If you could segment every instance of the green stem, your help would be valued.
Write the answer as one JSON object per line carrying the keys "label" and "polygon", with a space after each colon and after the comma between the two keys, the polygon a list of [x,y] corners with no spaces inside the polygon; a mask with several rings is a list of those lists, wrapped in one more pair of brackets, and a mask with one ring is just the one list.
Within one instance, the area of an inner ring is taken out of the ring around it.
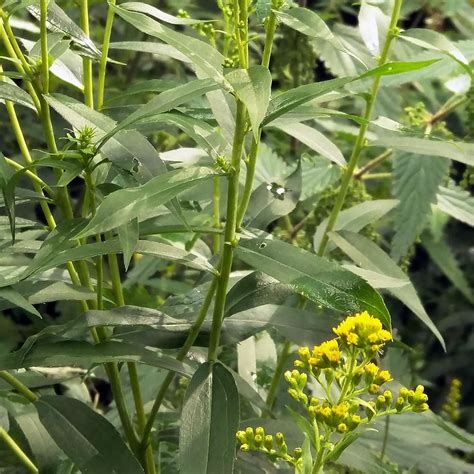
{"label": "green stem", "polygon": [[[377,76],[373,81],[370,93],[370,97],[367,101],[365,111],[363,116],[364,120],[360,127],[358,136],[351,155],[349,162],[342,179],[341,186],[327,224],[326,229],[317,253],[320,257],[324,255],[329,240],[328,233],[333,230],[337,220],[338,215],[342,208],[347,192],[361,153],[365,146],[365,139],[368,128],[377,96],[381,80],[381,76]],[[392,13],[390,23],[385,43],[377,65],[381,66],[387,62],[388,55],[392,41],[398,33],[397,26],[400,15],[401,6],[403,0],[395,0],[395,4]]]}
{"label": "green stem", "polygon": [[33,171],[29,169],[25,170],[25,167],[10,158],[4,157],[5,162],[10,166],[18,171],[23,171],[24,175],[28,177],[34,183],[42,187],[40,188],[44,190],[53,198],[55,194],[51,187],[45,182]]}
{"label": "green stem", "polygon": [[355,179],[360,179],[369,171],[383,162],[387,159],[392,156],[393,150],[389,149],[384,152],[370,161],[353,175]]}
{"label": "green stem", "polygon": [[21,382],[13,375],[6,371],[0,371],[0,378],[2,379],[10,385],[15,389],[28,400],[31,402],[36,402],[39,397],[35,394],[25,385]]}
{"label": "green stem", "polygon": [[389,432],[390,420],[390,416],[387,416],[385,422],[385,428],[383,442],[381,451],[380,455],[380,459],[383,461],[385,454],[388,442]]}
{"label": "green stem", "polygon": [[39,470],[26,454],[15,441],[7,432],[7,431],[0,426],[0,439],[2,439],[7,446],[15,455],[30,473],[39,473]]}
{"label": "green stem", "polygon": [[[111,35],[114,18],[114,11],[109,6],[107,15],[105,28],[104,33],[104,38],[102,48],[102,54],[99,65],[98,81],[97,100],[97,109],[101,110],[104,104],[104,98],[105,82],[107,62],[110,44]],[[115,5],[116,1],[114,0],[110,0],[110,5]]]}
{"label": "green stem", "polygon": [[[220,228],[220,178],[213,178],[213,223],[215,228],[218,229]],[[221,237],[220,233],[213,234],[213,253],[218,254],[220,250],[221,244]]]}
{"label": "green stem", "polygon": [[[252,138],[248,159],[246,166],[246,176],[241,200],[239,205],[237,217],[237,228],[240,228],[244,217],[247,210],[252,192],[253,183],[255,175],[258,152],[261,136],[261,130],[259,130],[257,136]],[[266,33],[264,49],[261,62],[262,66],[269,67],[273,44],[273,40],[277,25],[275,14],[271,12],[266,27]]]}
{"label": "green stem", "polygon": [[286,363],[290,354],[291,346],[291,341],[285,341],[280,355],[278,361],[271,383],[267,396],[266,400],[266,404],[270,411],[272,410],[276,397],[277,391],[284,369]]}
{"label": "green stem", "polygon": [[[212,282],[207,293],[199,313],[195,321],[191,327],[184,343],[176,357],[177,361],[182,361],[186,356],[190,349],[194,344],[212,302],[217,285],[217,277],[215,277]],[[174,372],[169,372],[162,384],[152,407],[143,433],[141,442],[142,446],[147,446],[149,442],[149,439],[154,422],[165,396],[167,389],[172,382],[175,376]]]}
{"label": "green stem", "polygon": [[216,361],[222,323],[224,312],[228,283],[233,260],[233,251],[235,244],[236,236],[237,214],[240,168],[240,163],[244,145],[246,118],[246,110],[244,104],[239,100],[237,101],[236,122],[232,149],[231,168],[228,178],[227,208],[226,215],[226,222],[224,232],[224,241],[216,294],[208,354],[208,361]]}
{"label": "green stem", "polygon": [[[82,57],[83,66],[84,97],[85,103],[88,107],[93,108],[93,79],[92,62],[91,58],[84,56]],[[85,34],[89,37],[89,11],[88,0],[81,0],[81,27]]]}

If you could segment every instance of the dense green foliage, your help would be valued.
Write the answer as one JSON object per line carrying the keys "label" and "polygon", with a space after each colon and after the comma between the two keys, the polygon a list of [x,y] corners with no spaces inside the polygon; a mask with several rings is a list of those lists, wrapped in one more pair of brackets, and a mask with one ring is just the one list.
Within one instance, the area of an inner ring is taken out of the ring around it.
{"label": "dense green foliage", "polygon": [[0,472],[217,474],[279,472],[316,473],[474,473],[473,301],[474,151],[474,8],[468,0],[364,0],[357,5],[343,0],[245,0],[134,2],[87,0],[0,1]]}

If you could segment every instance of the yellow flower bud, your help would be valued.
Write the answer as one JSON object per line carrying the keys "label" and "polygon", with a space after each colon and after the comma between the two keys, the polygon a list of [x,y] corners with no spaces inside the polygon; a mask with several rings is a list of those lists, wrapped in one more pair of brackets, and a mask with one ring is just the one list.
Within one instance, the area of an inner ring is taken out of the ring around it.
{"label": "yellow flower bud", "polygon": [[377,394],[379,392],[380,388],[380,386],[376,384],[371,384],[368,389],[369,393],[373,394]]}
{"label": "yellow flower bud", "polygon": [[345,433],[348,429],[347,425],[345,423],[341,423],[337,426],[337,430],[341,433]]}
{"label": "yellow flower bud", "polygon": [[257,427],[255,430],[255,434],[261,436],[263,439],[265,435],[265,433],[264,428],[262,427]]}
{"label": "yellow flower bud", "polygon": [[273,436],[271,435],[266,435],[264,441],[264,445],[267,450],[272,450],[273,446]]}
{"label": "yellow flower bud", "polygon": [[248,444],[243,444],[240,446],[240,450],[243,452],[249,452],[250,448]]}
{"label": "yellow flower bud", "polygon": [[407,399],[409,394],[409,390],[405,387],[401,387],[399,396],[406,400]]}
{"label": "yellow flower bud", "polygon": [[247,439],[245,431],[239,431],[236,433],[236,437],[238,441],[242,444],[243,444],[247,443]]}
{"label": "yellow flower bud", "polygon": [[264,440],[263,436],[256,434],[254,440],[255,445],[257,448],[261,448],[263,446],[263,442]]}
{"label": "yellow flower bud", "polygon": [[398,397],[396,401],[396,408],[397,412],[401,412],[404,407],[405,403],[405,399],[402,397]]}

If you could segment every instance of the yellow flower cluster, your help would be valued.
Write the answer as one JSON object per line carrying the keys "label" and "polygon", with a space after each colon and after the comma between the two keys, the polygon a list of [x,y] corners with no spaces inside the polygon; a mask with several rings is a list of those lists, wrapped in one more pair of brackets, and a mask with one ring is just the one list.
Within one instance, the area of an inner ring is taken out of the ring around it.
{"label": "yellow flower cluster", "polygon": [[340,337],[343,344],[347,346],[355,347],[361,349],[369,350],[374,353],[378,351],[383,347],[385,343],[392,340],[392,336],[390,332],[384,329],[380,320],[372,316],[366,311],[348,317],[337,326],[333,331]]}
{"label": "yellow flower cluster", "polygon": [[360,424],[361,420],[360,416],[356,414],[360,406],[356,403],[350,404],[347,402],[343,402],[339,404],[331,405],[327,402],[320,403],[316,398],[312,398],[308,410],[309,415],[311,419],[316,419],[317,423],[322,423],[342,433],[354,429]]}
{"label": "yellow flower cluster", "polygon": [[340,352],[337,339],[333,339],[316,346],[311,350],[307,347],[301,347],[299,350],[300,359],[295,362],[295,366],[308,369],[324,369],[337,367],[341,359],[341,350]]}
{"label": "yellow flower cluster", "polygon": [[366,384],[368,388],[369,393],[375,394],[379,392],[380,386],[392,380],[393,380],[389,371],[387,370],[381,370],[373,363],[369,363],[364,366],[362,370],[364,374],[364,379]]}

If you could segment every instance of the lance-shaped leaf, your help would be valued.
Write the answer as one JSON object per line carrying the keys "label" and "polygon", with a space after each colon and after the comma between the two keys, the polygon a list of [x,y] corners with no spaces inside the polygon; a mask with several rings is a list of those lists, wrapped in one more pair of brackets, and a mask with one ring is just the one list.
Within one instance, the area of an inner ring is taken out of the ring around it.
{"label": "lance-shaped leaf", "polygon": [[253,238],[246,240],[242,240],[236,251],[237,256],[251,266],[291,286],[294,291],[326,307],[346,314],[358,312],[365,310],[377,317],[389,328],[391,324],[390,316],[381,296],[371,287],[364,280],[335,263],[289,244],[275,239]]}
{"label": "lance-shaped leaf", "polygon": [[118,132],[150,116],[157,115],[161,113],[166,112],[184,103],[218,88],[218,86],[212,79],[203,79],[190,82],[165,91],[144,105],[138,108],[137,110],[122,121],[102,138],[99,147],[101,147],[113,136]]}
{"label": "lance-shaped leaf", "polygon": [[167,13],[151,5],[140,2],[127,2],[125,3],[121,3],[121,7],[129,10],[137,12],[146,14],[155,18],[163,22],[175,25],[191,25],[205,22],[202,20],[198,20],[189,18],[179,17],[174,16]]}
{"label": "lance-shaped leaf", "polygon": [[303,143],[324,157],[331,161],[332,161],[341,166],[345,165],[346,161],[342,153],[335,144],[319,131],[307,125],[300,123],[295,123],[289,124],[281,124],[276,127]]}
{"label": "lance-shaped leaf", "polygon": [[219,176],[218,172],[210,168],[201,167],[197,168],[189,168],[167,172],[152,179],[142,186],[120,190],[109,194],[99,206],[95,215],[79,236],[83,237],[98,233],[102,233],[115,228],[135,218],[139,221],[152,216],[158,206],[163,205],[181,192],[197,185],[200,181],[214,177]]}
{"label": "lance-shaped leaf", "polygon": [[181,419],[179,450],[179,457],[180,473],[185,474],[213,474],[217,473],[232,474],[235,454],[235,433],[238,429],[239,419],[239,397],[234,378],[230,372],[220,363],[211,364],[206,363],[201,365],[194,375],[187,389]]}
{"label": "lance-shaped leaf", "polygon": [[337,46],[341,46],[340,42],[335,37],[321,17],[313,11],[306,8],[292,8],[285,11],[277,11],[275,14],[279,21],[287,26],[308,36],[335,43]]}
{"label": "lance-shaped leaf", "polygon": [[386,253],[373,242],[365,237],[349,231],[330,232],[330,237],[333,242],[360,267],[404,282],[403,286],[393,287],[388,287],[387,290],[395,297],[404,303],[433,333],[438,339],[445,349],[445,344],[442,336],[426,312],[419,298],[415,288],[408,277]]}
{"label": "lance-shaped leaf", "polygon": [[101,415],[82,402],[73,398],[64,396],[47,395],[41,397],[35,404],[41,422],[56,443],[81,471],[93,474],[100,474],[106,472],[117,474],[140,474],[144,472],[138,461],[133,455],[118,433],[114,426]]}
{"label": "lance-shaped leaf", "polygon": [[246,69],[237,69],[232,71],[225,76],[233,88],[238,98],[246,105],[253,131],[254,137],[258,137],[259,128],[265,116],[269,103],[271,91],[272,78],[269,69],[263,66],[257,65]]}
{"label": "lance-shaped leaf", "polygon": [[35,316],[41,319],[42,317],[41,315],[36,309],[25,297],[12,287],[4,287],[0,289],[0,303],[2,299],[3,299],[15,306],[22,309]]}
{"label": "lance-shaped leaf", "polygon": [[352,77],[347,77],[345,78],[340,78],[327,81],[308,84],[286,91],[274,97],[270,102],[267,114],[261,125],[266,125],[279,117],[301,105],[327,93],[337,90],[355,79]]}
{"label": "lance-shaped leaf", "polygon": [[33,110],[36,110],[33,102],[30,95],[22,89],[14,84],[0,81],[0,99],[10,101],[16,104],[24,106]]}
{"label": "lance-shaped leaf", "polygon": [[228,82],[224,79],[223,70],[224,57],[219,53],[217,49],[205,42],[175,31],[165,26],[143,14],[139,13],[113,5],[109,6],[123,19],[144,33],[157,38],[174,47],[189,59],[195,65],[197,76],[212,78],[217,82],[228,86]]}
{"label": "lance-shaped leaf", "polygon": [[473,227],[474,227],[474,197],[467,191],[456,185],[451,184],[447,187],[440,186],[437,195],[437,207],[444,212],[452,217]]}
{"label": "lance-shaped leaf", "polygon": [[[50,31],[62,33],[71,38],[74,44],[80,48],[85,54],[95,59],[99,59],[101,57],[101,53],[90,38],[86,35],[82,29],[78,27],[74,21],[66,15],[66,13],[52,0],[50,0],[48,5],[47,14],[47,26]],[[39,5],[28,6],[28,10],[35,18],[40,19],[41,15]]]}

